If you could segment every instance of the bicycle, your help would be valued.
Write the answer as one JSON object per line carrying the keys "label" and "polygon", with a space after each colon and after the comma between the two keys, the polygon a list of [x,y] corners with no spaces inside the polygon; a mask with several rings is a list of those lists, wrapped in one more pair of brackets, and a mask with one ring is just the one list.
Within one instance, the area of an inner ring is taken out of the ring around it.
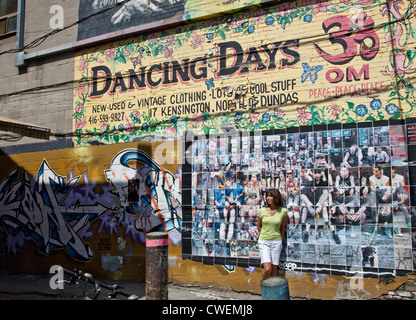
{"label": "bicycle", "polygon": [[[74,272],[68,270],[64,268],[62,268],[65,274],[69,275],[71,278],[68,280],[61,280],[61,282],[68,284],[75,285],[79,284],[81,287],[83,296],[82,300],[96,300],[100,294],[102,287],[108,291],[107,299],[114,299],[120,295],[125,297],[129,300],[138,300],[139,296],[127,292],[122,290],[122,288],[117,284],[112,285],[108,285],[104,283],[94,279],[90,273],[86,273],[80,270],[74,269]],[[93,284],[93,288],[87,292],[87,283]],[[81,280],[84,285],[81,285]],[[92,297],[89,296],[93,293]]]}

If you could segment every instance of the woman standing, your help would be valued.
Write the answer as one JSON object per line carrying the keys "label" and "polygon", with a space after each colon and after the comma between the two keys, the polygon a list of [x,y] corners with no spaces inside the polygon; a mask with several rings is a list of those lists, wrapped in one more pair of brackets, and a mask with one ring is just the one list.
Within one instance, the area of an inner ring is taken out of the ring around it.
{"label": "woman standing", "polygon": [[266,191],[266,206],[260,209],[259,212],[257,226],[260,233],[258,244],[261,258],[261,262],[263,265],[263,279],[267,278],[271,276],[276,276],[282,249],[282,242],[287,221],[287,209],[283,208],[283,199],[280,193],[277,189],[270,189]]}

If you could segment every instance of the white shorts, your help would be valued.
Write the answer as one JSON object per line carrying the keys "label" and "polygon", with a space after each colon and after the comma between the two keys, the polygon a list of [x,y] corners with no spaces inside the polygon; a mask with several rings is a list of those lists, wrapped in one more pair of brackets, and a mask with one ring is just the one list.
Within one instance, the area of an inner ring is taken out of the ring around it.
{"label": "white shorts", "polygon": [[261,264],[269,262],[273,265],[279,265],[280,257],[282,249],[282,240],[267,241],[263,240],[258,240],[259,253],[260,253],[261,260]]}

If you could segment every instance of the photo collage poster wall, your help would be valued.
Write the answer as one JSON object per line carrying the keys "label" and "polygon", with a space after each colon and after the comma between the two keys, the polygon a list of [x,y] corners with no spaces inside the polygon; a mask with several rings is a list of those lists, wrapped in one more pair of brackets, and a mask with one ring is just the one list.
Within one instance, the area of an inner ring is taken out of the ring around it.
{"label": "photo collage poster wall", "polygon": [[[183,253],[191,259],[216,264],[230,264],[242,266],[259,266],[257,218],[259,209],[265,205],[265,191],[269,188],[277,188],[283,195],[289,218],[284,242],[280,268],[286,269],[346,275],[351,270],[363,270],[366,276],[381,276],[414,270],[413,231],[416,215],[416,203],[412,185],[416,183],[416,143],[412,139],[412,119],[405,121],[395,120],[354,124],[333,124],[309,127],[300,127],[258,132],[243,132],[195,137],[188,149],[191,154],[192,164],[184,166],[184,176],[190,170],[189,179],[184,179],[183,189],[190,188],[189,193],[183,192],[183,198],[190,194],[191,212],[188,223],[193,232],[184,233]],[[186,215],[183,221],[187,226]]]}

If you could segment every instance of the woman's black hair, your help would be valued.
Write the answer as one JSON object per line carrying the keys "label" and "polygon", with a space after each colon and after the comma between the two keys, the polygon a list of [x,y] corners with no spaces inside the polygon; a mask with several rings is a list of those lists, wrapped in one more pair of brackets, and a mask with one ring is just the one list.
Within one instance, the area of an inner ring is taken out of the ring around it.
{"label": "woman's black hair", "polygon": [[[273,201],[277,208],[278,209],[282,207],[283,207],[283,198],[279,190],[275,188],[271,188],[265,191],[266,198],[269,194],[270,195],[272,196],[274,201]],[[266,203],[266,207],[269,207],[269,205],[270,204]]]}

